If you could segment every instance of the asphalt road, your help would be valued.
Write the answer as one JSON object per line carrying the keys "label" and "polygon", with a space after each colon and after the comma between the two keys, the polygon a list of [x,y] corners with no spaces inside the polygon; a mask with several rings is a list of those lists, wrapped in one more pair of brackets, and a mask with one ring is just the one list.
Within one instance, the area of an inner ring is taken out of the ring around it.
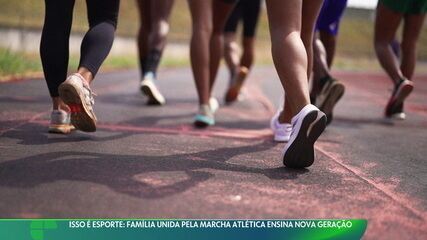
{"label": "asphalt road", "polygon": [[[68,136],[46,134],[49,111],[49,100],[45,82],[37,79],[0,84],[0,218],[95,218],[255,218],[259,219],[294,218],[365,218],[369,220],[366,239],[427,239],[427,75],[417,76],[415,90],[406,104],[408,119],[402,122],[389,122],[382,118],[383,109],[391,90],[391,84],[383,73],[339,72],[335,75],[344,82],[347,88],[346,95],[337,107],[334,121],[317,143],[317,159],[310,169],[297,171],[284,168],[279,155],[283,145],[274,143],[269,128],[269,120],[281,95],[281,89],[274,68],[255,68],[245,90],[245,99],[235,105],[222,107],[217,114],[217,125],[207,130],[195,130],[191,124],[197,105],[195,89],[190,68],[162,69],[159,84],[168,101],[165,107],[145,106],[145,100],[138,91],[138,71],[124,71],[100,74],[93,87],[97,94],[95,110],[100,120],[97,133],[91,134],[76,132]],[[217,98],[222,99],[226,82],[226,72],[221,72],[215,91]]]}

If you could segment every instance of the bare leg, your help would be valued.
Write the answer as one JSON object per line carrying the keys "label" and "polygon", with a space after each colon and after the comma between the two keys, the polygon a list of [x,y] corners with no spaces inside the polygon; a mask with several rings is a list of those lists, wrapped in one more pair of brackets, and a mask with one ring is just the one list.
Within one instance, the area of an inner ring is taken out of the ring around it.
{"label": "bare leg", "polygon": [[321,40],[317,39],[314,42],[313,48],[314,52],[313,78],[313,84],[311,94],[312,97],[316,97],[319,91],[319,80],[329,75],[329,71],[327,59],[327,52]]}
{"label": "bare leg", "polygon": [[[307,55],[307,79],[310,79],[313,66],[313,40],[315,23],[320,12],[323,2],[323,0],[303,0],[302,9],[302,15],[301,38],[305,47]],[[278,120],[282,123],[290,123],[292,116],[296,114],[292,109],[286,108],[292,105],[288,96],[288,91],[286,94],[284,106],[286,106]]]}
{"label": "bare leg", "polygon": [[53,110],[63,110],[67,112],[70,112],[70,108],[58,97],[52,97]]}
{"label": "bare leg", "polygon": [[225,99],[226,103],[231,103],[237,100],[241,89],[252,65],[254,60],[254,49],[255,37],[243,37],[243,53],[240,60],[238,60],[235,69],[234,76],[230,82],[230,86],[226,93]]}
{"label": "bare leg", "polygon": [[225,61],[230,73],[230,79],[233,79],[236,73],[239,66],[239,56],[240,48],[236,41],[236,35],[237,34],[229,32],[231,33],[225,33],[224,36],[225,43],[224,46],[224,57]]}
{"label": "bare leg", "polygon": [[190,46],[190,55],[193,74],[195,81],[200,104],[208,104],[210,96],[210,85],[209,81],[210,77],[210,70],[209,72],[210,60],[209,52],[210,46],[210,41],[213,29],[212,16],[212,0],[188,0],[192,21],[192,34]]}
{"label": "bare leg", "polygon": [[404,28],[402,41],[401,45],[402,55],[401,67],[400,68],[403,76],[410,80],[412,79],[414,72],[416,63],[417,53],[417,42],[419,38],[425,18],[425,14],[420,15],[411,15],[405,16],[404,23]]}
{"label": "bare leg", "polygon": [[326,52],[326,55],[327,65],[330,70],[335,56],[336,48],[336,36],[333,35],[329,33],[322,31],[320,31],[319,34],[320,39],[323,46]]}
{"label": "bare leg", "polygon": [[77,72],[86,80],[88,84],[91,84],[94,78],[93,74],[86,68],[84,67],[80,67]]}
{"label": "bare leg", "polygon": [[234,4],[230,4],[223,1],[214,0],[212,4],[213,16],[213,29],[212,36],[210,40],[210,93],[212,92],[213,86],[216,78],[223,52],[223,33],[226,22],[232,10],[233,10]]}
{"label": "bare leg", "polygon": [[[284,166],[295,168],[303,168],[311,166],[315,159],[315,155],[314,144],[325,128],[326,124],[326,116],[314,106],[310,104],[308,86],[308,79],[307,72],[308,62],[304,44],[300,36],[302,7],[302,2],[299,0],[267,0],[267,7],[269,19],[272,44],[272,49],[273,59],[280,79],[286,93],[289,104],[285,109],[290,108],[295,115],[292,130],[289,141],[285,146],[282,157]],[[312,120],[311,124],[307,123]]]}
{"label": "bare leg", "polygon": [[313,48],[314,30],[316,21],[323,3],[323,0],[303,0],[302,20],[302,24],[301,37],[305,47],[307,51],[308,59],[308,70],[307,68],[308,79],[310,79],[312,71],[313,65]]}
{"label": "bare leg", "polygon": [[174,0],[154,0],[151,4],[151,29],[149,37],[149,46],[162,52],[166,44],[166,38],[169,31],[169,20],[172,9],[173,8]]}
{"label": "bare leg", "polygon": [[255,37],[244,37],[242,43],[243,41],[243,53],[240,61],[240,65],[247,68],[247,69],[251,69],[252,66],[255,58]]}
{"label": "bare leg", "polygon": [[151,0],[137,0],[138,7],[140,19],[140,26],[138,34],[138,44],[139,62],[141,70],[141,76],[143,76],[145,72],[143,68],[144,62],[148,52],[148,38],[150,31],[151,25],[151,21],[150,6]]}
{"label": "bare leg", "polygon": [[391,44],[395,38],[396,32],[400,22],[402,18],[402,14],[397,13],[387,8],[379,2],[377,9],[377,13],[375,27],[375,34],[374,38],[375,50],[379,61],[381,65],[390,77],[394,84],[397,84],[404,77],[399,67],[398,59],[392,51]]}
{"label": "bare leg", "polygon": [[300,36],[301,22],[301,15],[302,5],[301,1],[293,0],[286,1],[280,0],[267,0],[268,15],[270,26],[270,31],[272,43],[272,53],[274,62],[283,87],[286,92],[289,103],[288,107],[295,113],[299,112],[303,107],[310,103],[308,89],[307,66],[307,53]]}

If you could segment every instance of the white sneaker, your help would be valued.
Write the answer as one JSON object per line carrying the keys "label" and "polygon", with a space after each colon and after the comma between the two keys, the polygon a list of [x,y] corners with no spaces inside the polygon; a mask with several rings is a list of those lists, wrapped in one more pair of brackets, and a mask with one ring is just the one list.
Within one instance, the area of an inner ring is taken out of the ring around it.
{"label": "white sneaker", "polygon": [[76,73],[69,76],[66,81],[61,84],[58,89],[60,98],[70,107],[71,113],[71,123],[78,129],[82,131],[89,132],[95,132],[97,119],[95,114],[93,110],[94,100],[92,91],[89,86],[85,79],[80,75],[80,74]]}
{"label": "white sneaker", "polygon": [[292,119],[292,131],[290,139],[283,151],[282,158],[285,166],[293,168],[305,168],[310,166],[313,164],[315,157],[314,148],[314,144],[326,127],[326,115],[322,112],[314,105],[308,104],[295,116]]}
{"label": "white sneaker", "polygon": [[75,129],[73,125],[71,123],[70,117],[70,113],[67,112],[62,110],[52,110],[51,114],[48,133],[69,134],[71,131]]}
{"label": "white sneaker", "polygon": [[145,74],[140,84],[140,89],[142,93],[148,97],[148,104],[153,105],[163,105],[167,102],[166,101],[164,97],[159,90],[156,85],[155,82],[154,74],[150,72],[146,74]]}
{"label": "white sneaker", "polygon": [[402,121],[406,119],[406,114],[403,112],[399,112],[401,113],[396,113],[392,115],[391,114],[391,118],[396,120],[400,120]]}
{"label": "white sneaker", "polygon": [[285,123],[281,124],[279,121],[279,117],[281,112],[280,108],[272,118],[270,122],[270,126],[274,134],[274,141],[281,142],[288,142],[290,139],[291,134],[292,130],[292,125],[287,123]]}
{"label": "white sneaker", "polygon": [[209,106],[211,110],[212,113],[216,113],[216,112],[219,108],[219,103],[217,99],[213,97],[212,96],[209,100]]}
{"label": "white sneaker", "polygon": [[209,105],[200,105],[199,108],[199,110],[194,119],[194,125],[199,128],[205,128],[209,126],[211,126],[215,124],[215,120],[214,115]]}

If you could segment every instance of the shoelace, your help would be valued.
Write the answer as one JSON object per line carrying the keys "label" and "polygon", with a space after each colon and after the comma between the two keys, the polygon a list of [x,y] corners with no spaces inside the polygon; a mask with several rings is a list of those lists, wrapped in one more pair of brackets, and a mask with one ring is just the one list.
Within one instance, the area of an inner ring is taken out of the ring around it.
{"label": "shoelace", "polygon": [[83,84],[84,89],[87,91],[87,94],[85,94],[85,100],[89,103],[90,103],[91,106],[93,106],[95,102],[94,97],[95,96],[97,96],[97,94],[93,92],[90,88],[90,87],[85,84]]}

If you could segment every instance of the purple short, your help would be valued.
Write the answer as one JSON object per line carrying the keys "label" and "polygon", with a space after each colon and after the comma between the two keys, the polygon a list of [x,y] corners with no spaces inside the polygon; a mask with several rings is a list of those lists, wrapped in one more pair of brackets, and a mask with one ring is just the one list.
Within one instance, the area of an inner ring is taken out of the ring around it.
{"label": "purple short", "polygon": [[340,20],[342,16],[347,4],[347,0],[325,0],[323,5],[319,16],[317,21],[316,28],[317,31],[325,31],[332,35],[337,35],[339,27]]}

